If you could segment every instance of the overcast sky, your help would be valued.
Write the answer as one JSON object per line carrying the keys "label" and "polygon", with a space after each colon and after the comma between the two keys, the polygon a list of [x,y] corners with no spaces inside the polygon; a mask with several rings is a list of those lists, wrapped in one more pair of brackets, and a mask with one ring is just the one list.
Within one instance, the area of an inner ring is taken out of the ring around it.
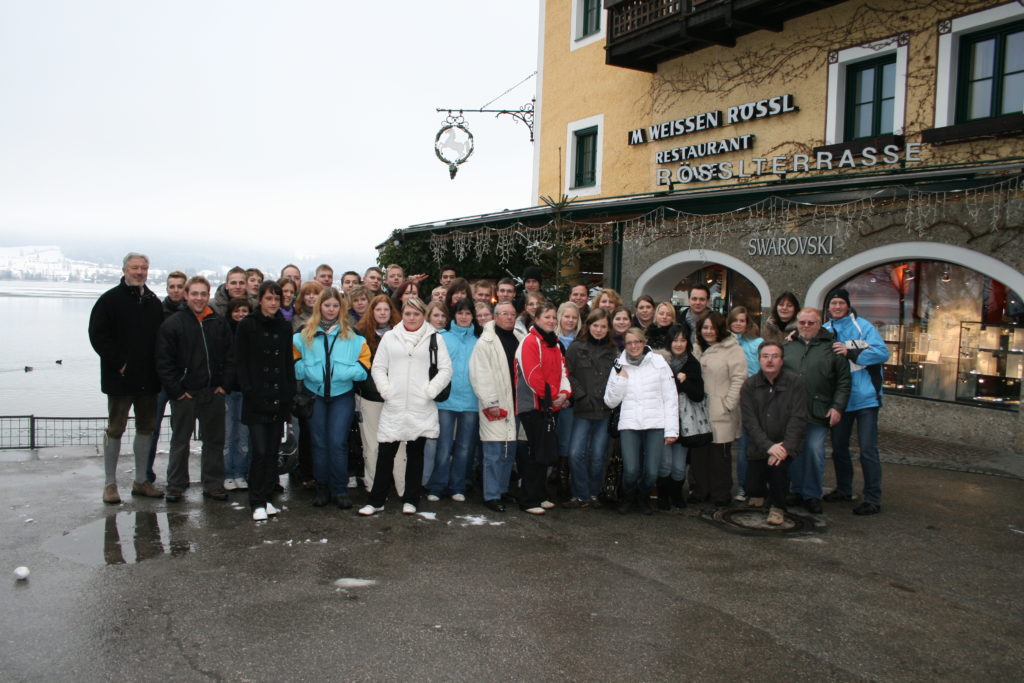
{"label": "overcast sky", "polygon": [[[531,205],[532,149],[525,126],[509,118],[483,114],[467,116],[477,149],[453,182],[434,154],[432,142],[445,116],[434,111],[437,106],[479,107],[536,69],[538,3],[485,0],[354,2],[339,0],[0,0],[0,230],[7,243],[35,244],[71,236],[122,237],[127,248],[146,250],[146,241],[172,235],[208,250],[239,239],[289,255],[315,255],[324,249],[351,257],[353,267],[374,261],[374,249],[396,226]],[[492,106],[516,109],[534,96],[535,78]]]}

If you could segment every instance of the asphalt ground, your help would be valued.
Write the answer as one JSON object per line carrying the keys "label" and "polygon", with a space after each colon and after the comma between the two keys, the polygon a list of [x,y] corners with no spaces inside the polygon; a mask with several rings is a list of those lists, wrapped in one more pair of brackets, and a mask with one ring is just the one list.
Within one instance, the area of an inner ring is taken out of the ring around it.
{"label": "asphalt ground", "polygon": [[[0,680],[181,680],[422,680],[426,681],[661,680],[1019,680],[1024,666],[1024,480],[887,462],[881,515],[852,516],[853,503],[827,504],[821,518],[792,517],[803,524],[787,532],[740,531],[709,520],[699,509],[623,517],[610,510],[556,510],[540,519],[516,511],[493,514],[474,496],[465,503],[424,501],[420,509],[436,515],[402,516],[394,502],[375,518],[309,505],[309,492],[288,490],[280,499],[282,514],[266,523],[252,523],[243,493],[228,503],[204,501],[195,485],[182,503],[130,498],[130,458],[122,456],[120,507],[101,504],[102,460],[91,449],[0,452],[0,557]],[[11,571],[22,564],[32,571],[27,581],[16,581]]]}

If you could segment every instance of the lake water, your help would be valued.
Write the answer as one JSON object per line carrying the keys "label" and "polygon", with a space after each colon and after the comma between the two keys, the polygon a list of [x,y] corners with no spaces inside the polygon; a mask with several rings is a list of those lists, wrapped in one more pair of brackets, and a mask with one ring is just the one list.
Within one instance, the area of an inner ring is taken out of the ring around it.
{"label": "lake water", "polygon": [[[100,391],[99,360],[88,341],[88,323],[91,310],[98,296],[112,286],[108,284],[0,281],[0,318],[7,321],[0,330],[0,415],[17,415],[97,417],[106,415],[106,398]],[[163,296],[162,286],[154,291]],[[26,366],[34,370],[25,372]]]}

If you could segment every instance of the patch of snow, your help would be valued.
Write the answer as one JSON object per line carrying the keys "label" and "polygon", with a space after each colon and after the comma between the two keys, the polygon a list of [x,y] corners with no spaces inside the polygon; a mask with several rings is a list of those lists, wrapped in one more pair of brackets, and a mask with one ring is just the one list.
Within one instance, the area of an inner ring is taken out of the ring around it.
{"label": "patch of snow", "polygon": [[334,583],[335,586],[339,588],[351,588],[366,587],[376,585],[377,581],[369,579],[349,578],[339,578]]}

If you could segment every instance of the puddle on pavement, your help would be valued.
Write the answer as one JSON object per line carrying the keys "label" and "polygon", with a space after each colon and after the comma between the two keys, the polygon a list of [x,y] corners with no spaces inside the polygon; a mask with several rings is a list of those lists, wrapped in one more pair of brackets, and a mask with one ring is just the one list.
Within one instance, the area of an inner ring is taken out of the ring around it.
{"label": "puddle on pavement", "polygon": [[134,511],[111,514],[48,540],[42,544],[43,550],[63,558],[87,565],[133,564],[166,555],[179,556],[196,551],[196,545],[189,540],[190,527],[188,514],[145,511]]}

